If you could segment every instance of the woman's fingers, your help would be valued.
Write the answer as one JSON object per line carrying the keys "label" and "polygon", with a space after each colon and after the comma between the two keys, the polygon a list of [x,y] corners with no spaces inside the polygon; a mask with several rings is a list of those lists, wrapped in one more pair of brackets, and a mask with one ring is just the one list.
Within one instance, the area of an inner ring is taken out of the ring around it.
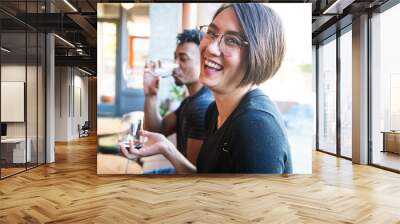
{"label": "woman's fingers", "polygon": [[134,145],[132,140],[130,140],[129,143],[129,149],[130,153],[135,153],[131,150],[134,149]]}
{"label": "woman's fingers", "polygon": [[158,154],[162,154],[163,151],[165,147],[165,142],[163,142],[168,140],[162,135],[157,133],[155,133],[142,130],[139,134],[143,137],[144,143],[148,140],[147,144],[143,144],[143,145],[140,149],[135,148],[134,142],[132,141],[129,142],[129,145],[123,144],[120,145],[120,150],[124,156],[131,159],[133,158],[150,156]]}
{"label": "woman's fingers", "polygon": [[143,138],[143,142],[147,145],[151,145],[159,141],[156,136],[157,136],[157,134],[150,132],[141,130],[140,134]]}
{"label": "woman's fingers", "polygon": [[159,150],[157,149],[157,145],[153,144],[154,145],[147,146],[143,146],[143,147],[139,149],[135,149],[135,147],[132,152],[132,153],[142,156],[151,156],[156,154],[160,154],[158,152]]}
{"label": "woman's fingers", "polygon": [[141,135],[147,137],[152,134],[154,133],[148,131],[142,130],[140,132]]}
{"label": "woman's fingers", "polygon": [[164,136],[162,134],[146,131],[145,130],[141,130],[140,132],[140,136],[141,135],[148,138],[149,139],[155,141],[160,141],[164,140]]}
{"label": "woman's fingers", "polygon": [[136,157],[138,156],[131,153],[127,151],[129,150],[127,150],[125,145],[120,145],[120,150],[125,157],[129,159],[131,159],[138,158]]}
{"label": "woman's fingers", "polygon": [[143,146],[142,148],[138,149],[135,148],[132,142],[131,141],[128,147],[126,145],[122,144],[120,146],[120,150],[124,156],[130,159],[133,159],[139,157],[144,157],[153,155],[158,154],[160,153],[159,146],[158,144],[154,144],[149,146]]}

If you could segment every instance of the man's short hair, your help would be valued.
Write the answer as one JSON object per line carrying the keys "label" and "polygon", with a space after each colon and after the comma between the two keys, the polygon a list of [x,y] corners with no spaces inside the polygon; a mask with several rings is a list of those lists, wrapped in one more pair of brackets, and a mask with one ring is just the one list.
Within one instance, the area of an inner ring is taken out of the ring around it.
{"label": "man's short hair", "polygon": [[199,46],[200,44],[200,42],[204,34],[198,30],[193,30],[195,29],[189,30],[185,29],[183,32],[178,34],[177,37],[177,44],[189,43],[190,42],[194,43]]}

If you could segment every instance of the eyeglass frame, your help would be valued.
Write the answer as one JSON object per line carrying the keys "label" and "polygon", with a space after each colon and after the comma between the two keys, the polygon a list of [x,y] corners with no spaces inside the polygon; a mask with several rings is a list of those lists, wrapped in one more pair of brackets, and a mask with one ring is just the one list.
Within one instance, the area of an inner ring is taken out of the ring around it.
{"label": "eyeglass frame", "polygon": [[[249,42],[244,39],[239,33],[235,34],[231,34],[229,33],[227,34],[233,35],[239,38],[241,42],[241,45],[238,47],[241,48],[244,46],[249,45]],[[215,35],[217,36],[210,41],[213,41],[218,40],[218,47],[221,49],[220,45],[223,38],[227,33],[226,32],[224,33],[220,33]],[[205,28],[206,26],[208,31],[210,25],[203,25],[198,27],[199,31],[200,31]],[[207,32],[204,32],[204,37],[202,38],[207,38],[208,35]],[[219,40],[217,39],[220,38]]]}

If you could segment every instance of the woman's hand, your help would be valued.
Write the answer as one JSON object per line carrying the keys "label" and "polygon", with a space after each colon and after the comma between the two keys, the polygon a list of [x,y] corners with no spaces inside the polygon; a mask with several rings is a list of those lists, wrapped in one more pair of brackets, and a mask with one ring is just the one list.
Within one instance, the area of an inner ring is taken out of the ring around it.
{"label": "woman's hand", "polygon": [[130,142],[129,148],[124,145],[120,145],[120,149],[123,155],[129,159],[134,159],[140,157],[153,156],[151,155],[161,154],[168,159],[175,168],[178,174],[192,173],[196,173],[196,167],[187,160],[164,135],[152,132],[145,131],[141,131],[141,135],[145,138],[145,142],[143,147],[139,149],[136,149],[133,144],[133,142]]}
{"label": "woman's hand", "polygon": [[135,148],[133,142],[131,141],[128,148],[125,144],[120,144],[120,150],[124,156],[128,158],[129,159],[134,159],[140,157],[145,157],[160,154],[164,154],[168,148],[169,142],[168,144],[168,140],[164,135],[157,133],[145,131],[141,131],[141,135],[145,138],[145,142],[142,148],[138,149]]}

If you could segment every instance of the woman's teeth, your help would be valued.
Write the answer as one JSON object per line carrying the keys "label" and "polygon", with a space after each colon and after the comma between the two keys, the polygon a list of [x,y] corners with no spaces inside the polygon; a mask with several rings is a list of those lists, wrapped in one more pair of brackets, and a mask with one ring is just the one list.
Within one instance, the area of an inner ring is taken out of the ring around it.
{"label": "woman's teeth", "polygon": [[205,62],[205,66],[212,69],[219,71],[223,69],[223,66],[220,65],[212,61],[206,59]]}

